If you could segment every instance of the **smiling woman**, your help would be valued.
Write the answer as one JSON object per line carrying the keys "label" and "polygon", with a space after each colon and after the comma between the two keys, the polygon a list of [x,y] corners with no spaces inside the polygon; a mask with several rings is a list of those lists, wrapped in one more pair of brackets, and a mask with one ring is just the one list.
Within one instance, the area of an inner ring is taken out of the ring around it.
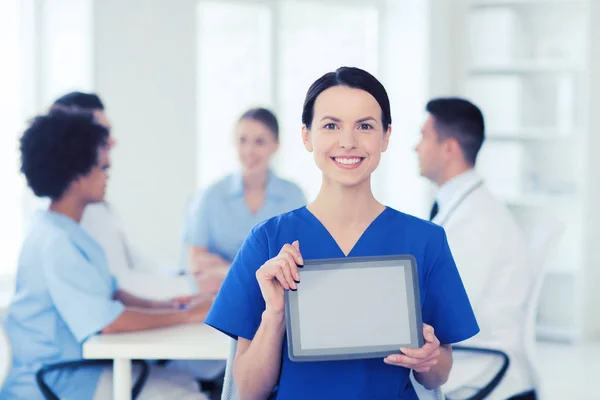
{"label": "smiling woman", "polygon": [[270,168],[271,160],[279,148],[279,125],[276,117],[270,110],[263,108],[254,108],[245,112],[237,122],[234,134],[237,153],[241,168],[239,172],[225,177],[199,194],[192,204],[186,225],[184,240],[188,250],[188,267],[199,291],[204,292],[216,293],[245,237],[255,225],[266,219],[297,208],[306,204],[305,196],[300,188],[292,182],[277,177]]}
{"label": "smiling woman", "polygon": [[[388,146],[391,134],[390,103],[385,89],[378,80],[367,72],[357,68],[342,67],[319,78],[308,90],[302,115],[302,138],[306,150],[312,153],[316,164],[322,173],[321,188],[315,200],[307,206],[270,219],[254,228],[242,246],[207,317],[206,323],[239,340],[233,374],[241,398],[268,398],[277,387],[277,398],[292,399],[359,399],[372,398],[417,399],[408,374],[412,369],[417,380],[429,389],[439,386],[447,380],[452,361],[450,344],[467,339],[478,332],[478,327],[442,228],[385,206],[374,197],[371,188],[371,176]],[[404,354],[391,354],[383,359],[348,360],[325,362],[293,362],[289,359],[284,322],[284,291],[301,289],[303,260],[331,258],[381,256],[411,253],[417,262],[422,308],[424,346],[417,349],[397,349]]]}

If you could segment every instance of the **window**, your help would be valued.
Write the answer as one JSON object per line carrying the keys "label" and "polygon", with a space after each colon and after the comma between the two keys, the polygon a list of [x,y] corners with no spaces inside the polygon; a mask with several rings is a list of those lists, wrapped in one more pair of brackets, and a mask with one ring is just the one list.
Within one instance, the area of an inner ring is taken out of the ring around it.
{"label": "window", "polygon": [[2,187],[2,202],[0,208],[0,275],[7,275],[13,273],[16,269],[18,253],[22,238],[22,218],[23,182],[18,172],[19,165],[18,138],[23,125],[22,116],[21,63],[22,28],[21,23],[21,2],[17,0],[7,0],[0,3],[0,52],[3,60],[0,64],[0,117],[0,183]]}
{"label": "window", "polygon": [[16,270],[18,253],[22,243],[24,232],[33,210],[47,205],[47,201],[34,198],[30,190],[26,190],[23,177],[19,174],[19,158],[18,141],[28,119],[47,108],[54,98],[71,90],[90,90],[92,86],[91,27],[92,0],[64,0],[49,2],[41,2],[33,0],[5,0],[0,2],[0,54],[2,58],[0,65],[0,139],[0,182],[2,189],[0,208],[0,275],[13,275]]}

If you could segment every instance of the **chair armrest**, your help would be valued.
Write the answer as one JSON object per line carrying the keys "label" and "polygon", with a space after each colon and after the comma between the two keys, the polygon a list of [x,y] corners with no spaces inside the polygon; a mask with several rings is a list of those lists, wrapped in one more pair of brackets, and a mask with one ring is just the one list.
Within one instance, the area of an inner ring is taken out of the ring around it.
{"label": "chair armrest", "polygon": [[[112,360],[89,360],[86,359],[82,360],[71,361],[45,365],[44,367],[40,368],[36,374],[36,381],[39,388],[46,400],[61,400],[50,388],[44,379],[45,375],[50,372],[62,369],[68,369],[81,367],[102,366],[108,366],[112,365]],[[133,363],[141,366],[141,372],[132,389],[132,399],[136,399],[139,395],[149,375],[149,366],[144,360],[133,360]]]}
{"label": "chair armrest", "polygon": [[[482,387],[475,387],[467,385],[464,385],[446,394],[447,400],[482,400],[487,396],[497,387],[504,377],[510,364],[510,357],[504,352],[497,349],[484,348],[467,346],[452,346],[453,352],[461,352],[477,354],[491,355],[496,356],[502,359],[502,364],[498,371],[486,385]],[[457,393],[462,390],[463,392],[468,391],[475,391],[466,396],[454,397],[453,398],[452,393]]]}

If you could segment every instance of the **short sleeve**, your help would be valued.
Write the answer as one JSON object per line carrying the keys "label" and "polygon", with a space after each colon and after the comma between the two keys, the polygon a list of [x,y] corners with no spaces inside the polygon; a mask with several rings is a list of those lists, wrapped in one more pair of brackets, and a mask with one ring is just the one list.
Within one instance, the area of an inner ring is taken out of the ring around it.
{"label": "short sleeve", "polygon": [[265,303],[255,275],[257,270],[270,258],[265,233],[259,228],[254,228],[246,239],[234,260],[217,296],[207,316],[205,323],[236,339],[240,337],[252,340],[261,323],[262,314],[265,309]]}
{"label": "short sleeve", "polygon": [[210,190],[196,196],[191,202],[185,223],[184,236],[184,243],[189,246],[209,247],[210,234],[209,215],[213,209],[213,205],[211,201]]}
{"label": "short sleeve", "polygon": [[467,339],[475,335],[480,331],[469,300],[451,253],[444,230],[440,228],[436,246],[440,249],[425,279],[426,287],[426,294],[422,308],[422,314],[423,322],[434,327],[436,335],[442,344],[456,343]]}
{"label": "short sleeve", "polygon": [[107,267],[105,272],[90,262],[68,239],[53,242],[51,251],[47,251],[45,255],[44,272],[50,296],[56,308],[76,339],[81,342],[91,335],[97,333],[114,321],[123,312],[125,307],[121,302],[112,299],[116,283],[114,277],[110,276]]}

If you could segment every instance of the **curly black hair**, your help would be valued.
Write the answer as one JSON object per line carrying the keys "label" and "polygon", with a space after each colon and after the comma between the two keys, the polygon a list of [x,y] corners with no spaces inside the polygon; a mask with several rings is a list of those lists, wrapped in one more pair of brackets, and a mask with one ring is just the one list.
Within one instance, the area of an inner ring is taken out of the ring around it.
{"label": "curly black hair", "polygon": [[53,200],[60,199],[71,183],[79,177],[87,174],[97,162],[99,148],[107,144],[109,132],[106,128],[94,122],[93,112],[81,110],[53,110],[47,114],[35,117],[20,139],[21,165],[21,172],[25,175],[28,185],[38,197],[48,197]]}

